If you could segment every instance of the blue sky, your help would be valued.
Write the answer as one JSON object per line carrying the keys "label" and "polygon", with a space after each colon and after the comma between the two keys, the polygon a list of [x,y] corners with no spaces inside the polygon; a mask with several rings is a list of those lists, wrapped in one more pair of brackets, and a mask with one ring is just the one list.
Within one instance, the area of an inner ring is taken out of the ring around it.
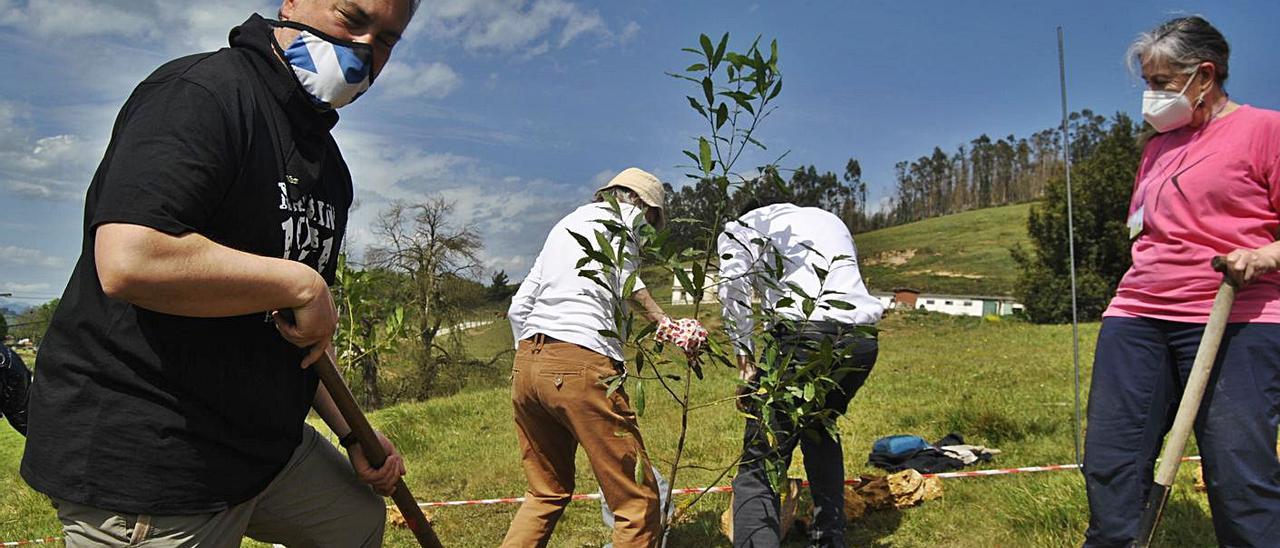
{"label": "blue sky", "polygon": [[[778,40],[785,85],[775,114],[758,133],[772,152],[790,150],[784,168],[810,164],[839,173],[850,156],[861,160],[873,202],[890,194],[893,163],[929,153],[935,145],[949,151],[980,134],[1023,136],[1058,123],[1059,109],[1055,26],[1066,29],[1069,106],[1138,116],[1142,86],[1124,67],[1123,51],[1134,36],[1176,13],[1200,13],[1220,27],[1234,48],[1228,89],[1239,102],[1280,109],[1280,3],[1263,1],[883,2],[795,1],[790,2],[515,0],[423,0],[423,7],[384,73],[366,96],[346,109],[335,133],[354,175],[358,203],[348,235],[348,251],[357,254],[372,241],[368,223],[390,200],[442,196],[455,203],[455,221],[474,224],[484,236],[486,266],[522,278],[554,220],[587,198],[596,185],[627,166],[640,166],[677,185],[683,184],[681,150],[702,128],[685,101],[686,85],[663,74],[692,62],[679,48],[695,45],[698,34],[730,32],[733,47],[743,47],[758,34]],[[106,146],[112,120],[133,86],[161,63],[175,57],[222,46],[228,30],[256,11],[271,16],[279,5],[268,0],[0,0],[0,59],[9,75],[0,81],[0,288],[30,303],[60,295],[79,253],[85,189]],[[744,158],[748,166],[771,158]]]}

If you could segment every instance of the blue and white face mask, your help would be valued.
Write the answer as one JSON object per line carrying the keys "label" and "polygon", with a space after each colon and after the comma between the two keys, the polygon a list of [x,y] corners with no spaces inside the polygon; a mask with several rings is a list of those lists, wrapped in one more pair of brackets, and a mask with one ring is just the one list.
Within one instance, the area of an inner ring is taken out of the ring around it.
{"label": "blue and white face mask", "polygon": [[372,83],[373,49],[371,45],[336,39],[308,26],[290,21],[272,21],[273,24],[300,30],[300,35],[286,48],[280,49],[280,53],[314,103],[322,109],[337,109],[351,103],[367,90]]}

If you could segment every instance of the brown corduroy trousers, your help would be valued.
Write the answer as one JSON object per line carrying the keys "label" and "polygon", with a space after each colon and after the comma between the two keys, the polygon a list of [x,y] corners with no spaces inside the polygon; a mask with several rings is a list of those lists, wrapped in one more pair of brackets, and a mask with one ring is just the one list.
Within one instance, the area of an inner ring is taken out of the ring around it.
{"label": "brown corduroy trousers", "polygon": [[[633,411],[622,387],[608,395],[602,379],[618,373],[611,358],[574,344],[557,341],[540,335],[519,342],[512,373],[512,396],[516,426],[529,490],[503,541],[503,547],[545,547],[558,520],[571,498],[575,484],[575,452],[580,443],[584,448],[605,499],[615,515],[613,545],[617,548],[656,546],[661,530],[658,491]],[[639,458],[645,471],[643,482],[638,483],[633,474]]]}

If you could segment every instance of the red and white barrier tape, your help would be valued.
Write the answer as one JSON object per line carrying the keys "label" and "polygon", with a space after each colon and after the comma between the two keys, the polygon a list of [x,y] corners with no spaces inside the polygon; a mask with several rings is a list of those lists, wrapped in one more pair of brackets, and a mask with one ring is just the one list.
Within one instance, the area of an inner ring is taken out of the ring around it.
{"label": "red and white barrier tape", "polygon": [[47,537],[45,538],[28,540],[4,542],[0,542],[0,547],[12,547],[27,546],[41,544],[49,544],[58,543],[63,541],[62,537]]}
{"label": "red and white barrier tape", "polygon": [[[1081,465],[1073,464],[1038,466],[1015,468],[976,470],[976,471],[923,474],[926,478],[950,479],[1070,470],[1078,469]],[[422,508],[524,503],[525,497],[502,498],[433,502],[423,502],[418,505]],[[5,542],[0,542],[0,548],[5,548],[62,542],[62,537],[48,537],[40,539]],[[732,491],[732,486],[714,486],[707,488],[686,488],[673,490],[673,495],[685,495],[699,493],[719,493]],[[602,497],[599,493],[575,494],[570,500],[597,500]],[[1199,456],[1183,457],[1182,462],[1201,460]],[[853,484],[860,480],[852,479],[844,483]],[[808,485],[807,480],[804,485]]]}
{"label": "red and white barrier tape", "polygon": [[[977,470],[975,471],[922,474],[926,478],[950,479],[1057,471],[1078,469],[1081,465],[1073,464],[1038,466],[1015,468]],[[504,504],[524,503],[525,497],[509,497],[504,498],[432,502],[425,502],[419,503],[420,508]],[[705,492],[709,493],[732,492],[732,486],[714,486],[707,488],[691,488],[675,489],[672,495],[685,495]],[[589,494],[576,494],[571,496],[571,500],[575,501],[584,500],[597,500],[602,497],[598,492]],[[1199,456],[1183,457],[1182,462],[1201,460]],[[860,480],[852,479],[844,483],[853,484]],[[803,485],[807,486],[809,482],[805,481]]]}

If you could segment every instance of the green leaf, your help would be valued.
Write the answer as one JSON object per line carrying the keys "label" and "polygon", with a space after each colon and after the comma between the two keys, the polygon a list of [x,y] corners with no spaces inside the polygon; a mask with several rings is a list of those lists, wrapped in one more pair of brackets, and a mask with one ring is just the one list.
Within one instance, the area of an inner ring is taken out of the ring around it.
{"label": "green leaf", "polygon": [[595,248],[591,243],[586,237],[569,230],[570,235],[574,238],[583,250],[591,250]]}
{"label": "green leaf", "polygon": [[702,86],[707,105],[709,106],[714,104],[714,94],[713,83],[710,77],[704,77],[701,81]]}
{"label": "green leaf", "polygon": [[855,305],[852,304],[845,301],[837,300],[829,300],[824,302],[832,307],[843,310],[851,310],[855,309]]}
{"label": "green leaf", "polygon": [[644,328],[640,330],[636,336],[636,340],[640,340],[647,336],[651,335],[657,329],[657,324],[651,323]]}
{"label": "green leaf", "polygon": [[593,282],[607,291],[612,292],[613,288],[600,279],[598,271],[590,270],[579,270],[579,276],[590,279]]}
{"label": "green leaf", "polygon": [[629,298],[635,291],[634,289],[638,279],[639,272],[637,271],[632,272],[625,281],[624,283],[622,295],[625,298]]}
{"label": "green leaf", "polygon": [[691,65],[685,69],[688,72],[694,72],[703,71],[707,69],[707,65],[700,63],[695,64]]}
{"label": "green leaf", "polygon": [[707,60],[710,61],[714,58],[714,48],[710,38],[705,34],[701,34],[699,40],[704,54]]}
{"label": "green leaf", "polygon": [[794,292],[802,297],[806,299],[813,299],[809,294],[805,292],[803,288],[797,284],[793,282],[787,282],[786,285],[788,287]]}
{"label": "green leaf", "polygon": [[616,339],[620,340],[621,338],[615,331],[606,329],[597,330],[600,335],[612,339]]}
{"label": "green leaf", "polygon": [[607,385],[606,396],[612,396],[615,391],[620,387],[625,379],[624,375],[618,375],[609,378]]}
{"label": "green leaf", "polygon": [[690,96],[686,96],[689,102],[690,106],[703,116],[706,117],[707,113],[703,105],[694,98]]}
{"label": "green leaf", "polygon": [[646,397],[643,379],[636,382],[635,405],[635,410],[638,416],[643,416],[646,408]]}
{"label": "green leaf", "polygon": [[694,293],[694,285],[687,271],[683,268],[677,268],[674,272],[676,278],[680,285],[682,290],[687,293]]}
{"label": "green leaf", "polygon": [[729,38],[729,33],[726,32],[722,37],[713,54],[712,63],[713,69],[718,66],[723,59]]}
{"label": "green leaf", "polygon": [[729,113],[728,110],[727,103],[721,102],[716,111],[716,119],[715,126],[717,130],[719,129],[727,122]]}
{"label": "green leaf", "polygon": [[636,484],[644,484],[645,482],[644,460],[637,455],[637,457],[633,473]]}
{"label": "green leaf", "polygon": [[782,80],[778,79],[767,99],[770,100],[774,99],[780,92],[782,88]]}
{"label": "green leaf", "polygon": [[767,150],[767,147],[763,144],[749,135],[744,135],[745,139],[749,142],[759,147],[763,150]]}
{"label": "green leaf", "polygon": [[594,234],[596,241],[599,245],[599,251],[605,254],[609,261],[605,263],[612,266],[618,266],[621,262],[620,258],[615,255],[607,236],[602,231],[595,231]]}
{"label": "green leaf", "polygon": [[702,168],[703,172],[709,174],[714,168],[710,142],[708,142],[704,137],[699,137],[699,149],[700,167]]}

